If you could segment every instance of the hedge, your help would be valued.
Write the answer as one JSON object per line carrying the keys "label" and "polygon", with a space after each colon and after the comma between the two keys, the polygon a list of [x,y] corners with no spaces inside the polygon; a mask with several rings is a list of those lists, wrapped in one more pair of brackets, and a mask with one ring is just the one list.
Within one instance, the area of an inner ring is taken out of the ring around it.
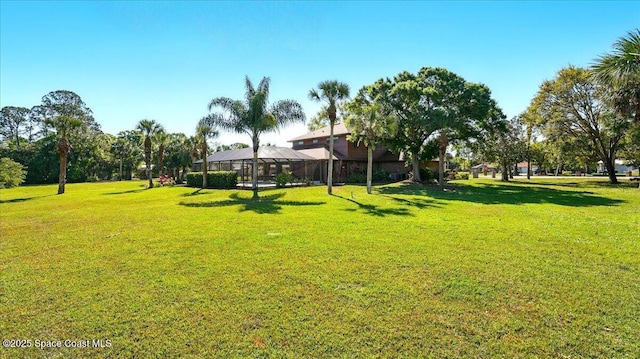
{"label": "hedge", "polygon": [[[232,189],[236,188],[237,184],[237,173],[234,171],[216,171],[212,172],[208,172],[207,183],[207,188],[224,189]],[[202,187],[202,172],[192,172],[187,174],[187,186],[194,187]]]}

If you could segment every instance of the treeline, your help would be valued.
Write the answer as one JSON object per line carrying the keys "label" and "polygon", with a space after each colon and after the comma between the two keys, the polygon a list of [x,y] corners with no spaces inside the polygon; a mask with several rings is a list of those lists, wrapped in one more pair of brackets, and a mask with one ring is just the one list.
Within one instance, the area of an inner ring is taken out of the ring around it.
{"label": "treeline", "polygon": [[[560,70],[554,79],[543,82],[527,110],[508,121],[485,85],[469,82],[446,69],[426,67],[416,73],[402,72],[392,78],[383,78],[370,85],[362,87],[351,100],[348,85],[335,80],[324,81],[308,93],[310,99],[323,103],[324,107],[312,123],[329,123],[332,132],[338,118],[344,120],[353,131],[349,138],[371,149],[380,144],[407,155],[414,181],[420,181],[419,161],[440,158],[439,184],[443,186],[444,164],[448,148],[455,147],[458,157],[455,161],[463,166],[483,162],[491,162],[500,164],[503,180],[508,180],[514,165],[521,161],[528,161],[549,172],[583,168],[587,171],[602,160],[612,183],[616,183],[615,160],[621,157],[636,165],[640,164],[640,30],[636,29],[617,41],[613,52],[597,58],[591,68],[568,67]],[[0,155],[24,166],[26,173],[20,172],[27,184],[59,182],[59,193],[64,193],[64,183],[116,179],[147,178],[153,188],[152,176],[167,175],[180,183],[194,160],[204,158],[210,151],[207,141],[217,136],[220,129],[248,134],[254,151],[253,184],[257,190],[257,153],[261,134],[295,122],[306,121],[300,103],[292,100],[282,100],[269,104],[269,78],[265,77],[256,87],[247,77],[245,98],[238,100],[223,97],[213,98],[209,104],[210,114],[197,122],[195,136],[189,137],[181,133],[169,133],[155,120],[141,120],[134,129],[113,135],[102,132],[90,109],[77,94],[64,90],[51,92],[42,98],[42,103],[29,108],[6,106],[0,111]],[[331,160],[329,164],[328,189],[331,193]],[[144,161],[144,171],[137,170]]]}

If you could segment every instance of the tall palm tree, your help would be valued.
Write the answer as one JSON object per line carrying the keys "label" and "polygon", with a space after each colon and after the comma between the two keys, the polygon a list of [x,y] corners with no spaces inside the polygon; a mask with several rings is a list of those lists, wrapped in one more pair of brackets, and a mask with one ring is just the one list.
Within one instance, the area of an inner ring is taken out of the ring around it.
{"label": "tall palm tree", "polygon": [[57,146],[60,157],[60,168],[58,194],[63,194],[65,191],[67,156],[71,148],[71,144],[68,138],[74,131],[83,128],[96,125],[95,121],[92,116],[92,112],[78,95],[71,91],[65,90],[57,90],[43,96],[40,111],[46,127],[51,127],[56,130],[58,137],[58,141]]}
{"label": "tall palm tree", "polygon": [[373,151],[376,145],[393,135],[396,127],[394,119],[387,113],[383,110],[381,105],[373,100],[366,87],[361,89],[354,100],[346,104],[346,108],[348,112],[346,122],[351,131],[349,139],[357,143],[363,143],[367,148],[368,157],[367,166],[367,193],[371,195],[372,189],[372,167]]}
{"label": "tall palm tree", "polygon": [[59,181],[58,194],[62,194],[65,193],[67,158],[72,146],[67,136],[74,130],[81,128],[83,124],[82,120],[69,116],[57,116],[47,120],[46,123],[55,129],[58,136],[57,149],[59,154],[60,160]]}
{"label": "tall palm tree", "polygon": [[201,154],[203,162],[202,167],[203,180],[202,183],[202,189],[207,188],[207,183],[208,165],[207,158],[208,146],[207,141],[208,139],[217,137],[220,134],[215,129],[213,125],[212,116],[208,116],[201,119],[198,124],[196,128],[196,141],[200,144],[201,148]]}
{"label": "tall palm tree", "polygon": [[151,172],[152,160],[152,137],[163,127],[154,120],[143,119],[137,124],[136,129],[142,132],[144,136],[144,148],[146,169],[146,173],[149,183],[149,188],[153,188],[152,171]]}
{"label": "tall palm tree", "polygon": [[600,56],[592,67],[596,79],[608,89],[607,93],[615,108],[621,115],[633,118],[635,123],[640,123],[640,29],[636,29],[627,33],[626,37],[622,37],[615,43],[613,52]]}
{"label": "tall palm tree", "polygon": [[293,100],[280,100],[269,106],[269,93],[270,81],[269,77],[263,77],[256,89],[248,77],[245,77],[245,98],[241,100],[235,100],[225,97],[218,97],[211,100],[208,107],[210,111],[217,107],[221,108],[226,115],[211,115],[207,122],[226,130],[238,133],[245,133],[251,137],[253,150],[253,178],[252,182],[253,198],[258,198],[258,152],[261,133],[277,130],[291,123],[305,122],[305,116],[300,104]]}
{"label": "tall palm tree", "polygon": [[328,162],[328,176],[327,178],[328,194],[332,194],[333,160],[332,161],[334,150],[334,127],[337,116],[337,106],[343,101],[347,100],[349,97],[349,86],[345,83],[334,80],[329,80],[318,83],[318,89],[311,89],[308,95],[311,100],[318,102],[325,102],[327,106],[327,115],[329,119],[330,129],[329,145],[330,159]]}
{"label": "tall palm tree", "polygon": [[154,141],[158,144],[158,175],[164,175],[164,156],[165,148],[169,140],[169,136],[164,129],[165,128],[160,127],[156,132],[154,137]]}

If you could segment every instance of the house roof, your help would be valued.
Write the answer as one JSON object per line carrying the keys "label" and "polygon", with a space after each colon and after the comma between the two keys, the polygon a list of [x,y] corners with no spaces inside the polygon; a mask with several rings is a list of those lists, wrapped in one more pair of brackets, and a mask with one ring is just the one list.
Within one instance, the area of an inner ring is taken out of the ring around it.
{"label": "house roof", "polygon": [[[317,160],[327,160],[330,158],[330,154],[328,150],[323,147],[319,147],[321,148],[316,148],[297,150],[297,151],[301,153],[309,156],[312,157]],[[338,160],[334,152],[333,160]]]}
{"label": "house roof", "polygon": [[[260,146],[258,152],[258,158],[260,162],[267,163],[287,162],[310,161],[316,160],[315,158],[290,148],[269,146]],[[223,151],[217,152],[207,157],[207,162],[226,162],[249,161],[253,160],[253,148],[244,148],[242,149]],[[194,163],[202,163],[202,160],[199,160]]]}
{"label": "house roof", "polygon": [[[310,139],[329,137],[330,135],[330,126],[326,126],[315,131],[307,132],[309,133],[294,138],[287,141],[288,142],[292,142]],[[334,136],[344,135],[350,133],[345,124],[343,123],[339,123],[334,125]]]}

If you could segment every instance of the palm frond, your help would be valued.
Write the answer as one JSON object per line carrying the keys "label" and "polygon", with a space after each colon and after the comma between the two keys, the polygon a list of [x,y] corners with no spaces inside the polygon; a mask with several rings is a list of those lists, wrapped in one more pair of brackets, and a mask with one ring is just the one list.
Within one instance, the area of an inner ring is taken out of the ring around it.
{"label": "palm frond", "polygon": [[265,96],[268,100],[270,89],[270,78],[268,77],[263,77],[263,78],[259,84],[257,90],[257,91],[262,93],[266,95]]}
{"label": "palm frond", "polygon": [[299,123],[304,123],[306,119],[304,112],[301,105],[297,101],[291,100],[280,100],[273,104],[269,110],[269,111],[275,118],[275,129],[280,129],[286,125],[301,122]]}

